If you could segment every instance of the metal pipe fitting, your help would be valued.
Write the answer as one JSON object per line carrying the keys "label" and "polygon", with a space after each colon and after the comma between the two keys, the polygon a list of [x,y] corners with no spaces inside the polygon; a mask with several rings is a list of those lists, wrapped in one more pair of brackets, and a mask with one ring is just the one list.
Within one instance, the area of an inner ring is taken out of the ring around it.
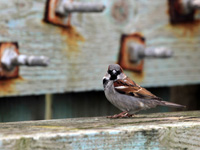
{"label": "metal pipe fitting", "polygon": [[153,47],[145,48],[145,46],[141,44],[134,43],[130,43],[128,49],[130,55],[129,56],[129,60],[132,62],[137,62],[144,58],[167,58],[172,56],[173,55],[172,51],[164,47],[160,47],[156,48]]}
{"label": "metal pipe fitting", "polygon": [[49,59],[47,57],[43,56],[32,56],[22,55],[18,55],[14,49],[14,47],[10,47],[6,49],[5,49],[3,53],[3,55],[1,59],[1,63],[2,67],[8,71],[14,70],[13,69],[17,66],[25,65],[28,66],[47,66],[49,63]]}
{"label": "metal pipe fitting", "polygon": [[14,65],[19,65],[34,66],[47,66],[49,63],[49,59],[47,57],[43,56],[31,56],[23,55],[19,55],[13,62]]}
{"label": "metal pipe fitting", "polygon": [[97,3],[91,2],[71,2],[68,0],[59,0],[56,11],[56,13],[62,16],[68,16],[69,13],[76,12],[101,12],[105,9],[105,5],[101,4],[103,3],[95,2]]}
{"label": "metal pipe fitting", "polygon": [[146,57],[151,58],[149,57],[156,58],[168,58],[172,56],[173,54],[173,52],[167,48],[165,47],[147,47],[144,52],[144,57]]}

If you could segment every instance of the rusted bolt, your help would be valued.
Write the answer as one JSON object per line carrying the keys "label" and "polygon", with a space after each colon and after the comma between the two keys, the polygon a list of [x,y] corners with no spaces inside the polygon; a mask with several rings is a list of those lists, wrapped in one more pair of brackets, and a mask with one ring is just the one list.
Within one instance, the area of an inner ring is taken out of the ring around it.
{"label": "rusted bolt", "polygon": [[195,15],[195,11],[196,9],[200,9],[200,0],[168,0],[169,2],[169,8],[170,20],[172,24],[182,23],[186,22],[190,22],[194,21]]}
{"label": "rusted bolt", "polygon": [[160,47],[156,48],[152,47],[145,48],[145,46],[141,44],[135,43],[130,43],[128,48],[130,56],[129,54],[129,60],[132,62],[136,63],[142,59],[145,58],[167,58],[172,56],[173,55],[172,51],[164,47]]}
{"label": "rusted bolt", "polygon": [[49,59],[47,57],[43,56],[31,56],[23,55],[19,55],[13,62],[14,65],[19,65],[34,66],[48,66],[49,62]]}
{"label": "rusted bolt", "polygon": [[183,0],[179,1],[179,2],[182,7],[182,13],[184,14],[188,14],[193,11],[193,10],[198,9],[200,8],[200,0]]}
{"label": "rusted bolt", "polygon": [[6,47],[6,49],[4,49],[1,59],[1,66],[7,71],[11,71],[17,66],[25,65],[28,66],[47,66],[49,62],[48,58],[44,56],[35,56],[19,55],[15,50],[15,46],[13,45],[8,46],[10,47]]}
{"label": "rusted bolt", "polygon": [[155,48],[153,47],[147,47],[146,49],[145,41],[146,41],[144,36],[140,33],[131,33],[133,34],[123,35],[122,34],[121,40],[121,44],[120,48],[118,64],[124,68],[122,69],[128,70],[135,71],[133,72],[141,73],[143,70],[144,62],[144,58],[167,58],[172,56],[173,55],[172,51],[166,48],[162,47]]}
{"label": "rusted bolt", "polygon": [[[133,61],[137,59],[137,56],[135,59],[134,51],[128,52],[130,51],[129,49],[130,43],[136,43],[138,47],[137,49],[142,49],[144,48],[140,45],[144,45],[145,47],[145,40],[144,36],[140,33],[133,33],[131,34],[123,34],[121,37],[121,43],[119,55],[118,62],[119,65],[123,67],[123,69],[128,70],[129,70],[140,73],[143,71],[144,61],[144,59],[142,59],[136,63]],[[130,54],[131,53],[133,54]],[[130,56],[131,55],[133,56]]]}
{"label": "rusted bolt", "polygon": [[200,9],[200,0],[189,0],[191,1],[191,5],[195,8]]}
{"label": "rusted bolt", "polygon": [[56,13],[62,16],[68,16],[69,13],[76,12],[102,12],[105,8],[105,6],[101,3],[97,2],[99,3],[85,2],[71,2],[68,0],[59,0],[56,11]]}
{"label": "rusted bolt", "polygon": [[16,51],[15,52],[15,47],[14,45],[10,45],[10,46],[4,49],[1,59],[1,64],[4,69],[8,71],[9,71],[13,70],[15,66],[14,67],[13,62],[18,55]]}
{"label": "rusted bolt", "polygon": [[95,2],[74,2],[70,0],[47,0],[46,8],[45,12],[44,21],[48,23],[63,27],[67,27],[70,26],[70,18],[72,17],[69,17],[71,13],[76,12],[101,12],[105,9],[105,5],[101,4],[103,3]]}

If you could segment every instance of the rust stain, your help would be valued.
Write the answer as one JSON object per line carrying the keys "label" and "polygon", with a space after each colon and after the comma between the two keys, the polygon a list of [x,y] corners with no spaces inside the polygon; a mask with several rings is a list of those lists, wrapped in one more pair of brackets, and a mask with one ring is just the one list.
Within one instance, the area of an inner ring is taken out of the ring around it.
{"label": "rust stain", "polygon": [[165,27],[171,31],[169,32],[173,32],[176,35],[180,37],[193,37],[199,35],[200,27],[200,20],[195,20],[194,17],[197,12],[198,14],[198,11],[196,10],[191,9],[191,10],[186,12],[185,8],[184,8],[182,0],[168,0],[168,6],[169,4],[168,12],[170,19],[170,24]]}
{"label": "rust stain", "polygon": [[[56,10],[57,4],[59,1],[60,0],[47,0],[46,5],[46,7],[43,21],[57,26],[60,30],[61,35],[66,39],[67,47],[67,52],[75,51],[79,51],[79,47],[78,43],[80,42],[84,42],[85,40],[83,36],[77,32],[77,30],[72,26],[70,22],[71,22],[71,16],[70,12],[68,16],[61,16],[56,14]],[[70,0],[71,2],[74,0]]]}
{"label": "rust stain", "polygon": [[125,74],[129,77],[134,81],[139,84],[141,84],[144,80],[145,76],[145,72],[144,71],[140,72],[136,72],[128,71],[125,70]]}
{"label": "rust stain", "polygon": [[165,27],[170,29],[169,30],[176,34],[178,36],[184,37],[187,36],[191,37],[199,35],[200,27],[200,20],[194,20],[196,21],[185,23],[176,24],[172,25],[170,24]]}
{"label": "rust stain", "polygon": [[10,95],[12,93],[17,93],[17,91],[15,87],[16,83],[18,82],[22,82],[24,79],[23,78],[19,76],[19,77],[16,78],[6,79],[5,78],[0,80],[0,95]]}
{"label": "rust stain", "polygon": [[172,24],[167,25],[166,29],[167,28],[168,28],[174,33],[178,36],[185,37],[185,36],[192,37],[198,35],[199,35],[200,24],[200,20],[195,19],[195,15],[198,14],[199,11],[194,9],[195,8],[191,8],[182,0],[168,0],[168,4],[169,8],[168,7],[168,12],[170,19],[170,23]]}
{"label": "rust stain", "polygon": [[139,72],[136,73],[132,72],[132,76],[135,82],[140,83],[138,84],[142,83],[145,76],[145,74],[143,70],[142,72],[137,73]]}
{"label": "rust stain", "polygon": [[136,63],[130,62],[129,58],[128,47],[129,46],[127,46],[129,42],[134,42],[145,45],[145,40],[142,34],[140,33],[132,33],[134,34],[126,35],[122,35],[121,40],[121,44],[119,56],[118,63],[123,68],[126,70],[130,70],[136,72],[141,73],[143,69],[144,61],[144,60],[139,61],[141,62]]}
{"label": "rust stain", "polygon": [[61,34],[65,36],[66,42],[67,42],[69,51],[79,51],[79,47],[78,43],[80,42],[84,42],[85,40],[85,38],[80,34],[79,34],[75,28],[76,27],[70,26],[66,27],[68,28],[61,28]]}

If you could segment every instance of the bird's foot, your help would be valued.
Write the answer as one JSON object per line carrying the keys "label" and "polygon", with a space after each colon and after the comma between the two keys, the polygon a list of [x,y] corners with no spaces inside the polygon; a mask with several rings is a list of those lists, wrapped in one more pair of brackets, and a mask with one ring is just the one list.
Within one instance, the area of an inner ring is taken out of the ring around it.
{"label": "bird's foot", "polygon": [[119,118],[127,118],[134,117],[136,115],[134,114],[130,114],[126,113]]}
{"label": "bird's foot", "polygon": [[133,114],[127,114],[127,117],[131,118],[129,117],[135,117],[137,115]]}
{"label": "bird's foot", "polygon": [[125,111],[123,112],[122,112],[118,114],[116,114],[112,116],[107,116],[107,118],[113,118],[111,119],[120,118],[120,116],[122,116],[128,112]]}
{"label": "bird's foot", "polygon": [[107,116],[107,118],[115,119],[118,118],[128,118],[136,116],[133,114],[128,114],[128,112],[124,111],[125,112],[120,112],[122,113],[118,114],[111,116]]}

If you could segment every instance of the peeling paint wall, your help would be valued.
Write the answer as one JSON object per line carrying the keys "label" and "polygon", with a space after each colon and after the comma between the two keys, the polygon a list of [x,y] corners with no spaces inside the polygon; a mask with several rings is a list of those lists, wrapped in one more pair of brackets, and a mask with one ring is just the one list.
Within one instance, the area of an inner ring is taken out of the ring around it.
{"label": "peeling paint wall", "polygon": [[[142,86],[148,87],[167,86],[175,85],[194,84],[200,83],[200,60],[200,37],[200,25],[198,20],[192,23],[181,25],[171,25],[169,21],[169,8],[167,0],[160,1],[148,0],[128,0],[124,1],[120,0],[109,0],[111,1],[101,0],[106,6],[105,12],[99,13],[72,13],[70,20],[70,27],[65,28],[43,22],[45,11],[46,0],[19,0],[10,0],[9,2],[5,0],[0,0],[0,41],[17,41],[19,45],[19,52],[23,54],[32,55],[45,55],[51,59],[51,64],[47,68],[39,67],[20,67],[20,75],[24,80],[15,82],[10,85],[16,90],[8,90],[12,92],[3,92],[3,87],[0,91],[0,96],[29,95],[34,94],[55,93],[59,93],[75,91],[81,91],[102,90],[102,78],[106,71],[108,64],[117,63],[120,49],[120,39],[122,34],[131,34],[135,32],[139,32],[143,34],[146,40],[146,46],[164,46],[170,48],[174,53],[174,57],[169,59],[145,59],[144,64],[144,71],[140,74],[129,71],[124,72]],[[4,86],[4,82],[0,81],[0,87]],[[125,10],[120,12],[121,7]],[[87,0],[91,2],[96,0]]]}

